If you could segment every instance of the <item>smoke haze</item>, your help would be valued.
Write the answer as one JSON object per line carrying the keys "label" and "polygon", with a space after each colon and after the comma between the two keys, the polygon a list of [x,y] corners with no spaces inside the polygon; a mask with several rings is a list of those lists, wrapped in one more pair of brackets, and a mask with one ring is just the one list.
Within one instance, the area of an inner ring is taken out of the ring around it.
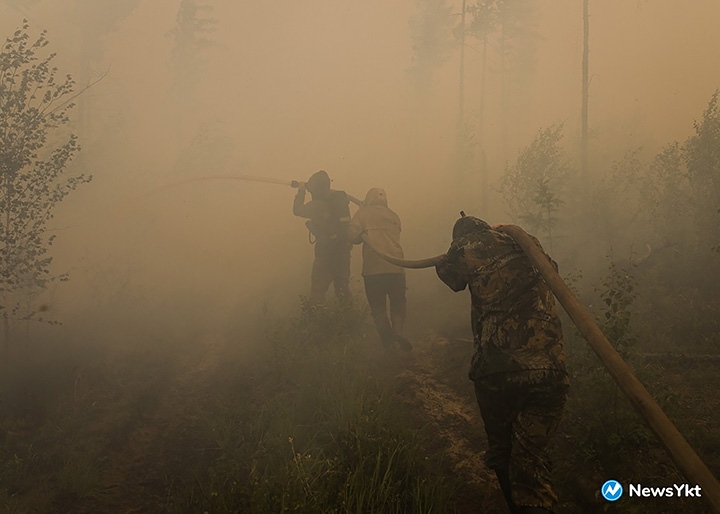
{"label": "smoke haze", "polygon": [[[78,90],[104,77],[78,98],[72,127],[84,149],[70,171],[91,173],[95,179],[64,200],[55,219],[54,268],[71,273],[70,282],[53,286],[44,299],[56,319],[84,321],[106,309],[140,319],[164,319],[193,312],[198,323],[212,325],[293,305],[308,288],[312,253],[302,221],[291,214],[292,189],[278,185],[241,181],[181,183],[190,178],[233,173],[302,180],[318,169],[328,170],[334,186],[362,199],[370,187],[386,188],[390,205],[403,219],[405,255],[413,259],[445,251],[457,211],[480,212],[492,223],[507,221],[507,214],[494,188],[505,167],[542,127],[565,123],[565,151],[578,162],[582,37],[582,4],[563,0],[529,2],[530,50],[505,83],[513,99],[503,116],[499,61],[488,59],[483,121],[478,116],[482,57],[480,41],[468,38],[465,59],[465,118],[470,125],[482,123],[491,188],[490,205],[479,206],[479,179],[473,175],[457,178],[455,168],[459,52],[455,38],[443,64],[430,70],[431,82],[420,88],[409,73],[414,57],[411,20],[418,18],[420,2],[343,1],[271,2],[211,1],[195,13],[207,30],[183,36],[178,12],[190,2],[145,0],[106,2],[108,9],[91,7],[99,2],[48,0],[0,2],[0,29],[8,36],[28,18],[32,34],[46,29],[58,68],[76,78]],[[687,138],[714,90],[720,86],[720,3],[710,0],[688,2],[610,0],[590,3],[590,159],[598,173],[634,147],[654,156],[665,143]],[[439,295],[465,311],[465,301],[440,288],[431,272],[422,272],[409,277],[410,298],[414,290]],[[359,250],[353,252],[353,289],[361,297]],[[461,2],[449,3],[455,16]]]}

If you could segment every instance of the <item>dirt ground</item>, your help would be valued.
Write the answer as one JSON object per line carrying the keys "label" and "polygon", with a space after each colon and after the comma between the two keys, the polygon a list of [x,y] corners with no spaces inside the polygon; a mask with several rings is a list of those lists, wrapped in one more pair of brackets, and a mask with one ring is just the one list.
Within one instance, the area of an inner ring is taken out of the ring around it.
{"label": "dirt ground", "polygon": [[[206,406],[214,400],[216,375],[224,353],[221,336],[208,335],[193,353],[183,356],[160,382],[144,394],[148,407],[131,420],[118,420],[110,410],[83,428],[75,437],[102,437],[106,450],[97,483],[90,494],[84,497],[56,497],[52,505],[58,512],[138,514],[172,510],[173,477],[188,463],[212,457],[214,448],[202,448],[207,444],[195,436],[201,427]],[[394,397],[406,407],[414,424],[425,431],[436,444],[429,452],[443,452],[449,472],[456,474],[462,486],[454,495],[461,512],[505,512],[504,504],[493,474],[483,464],[485,443],[482,425],[470,382],[465,377],[471,347],[468,342],[435,338],[427,341],[416,341],[411,357],[400,353],[382,364],[383,373],[388,375]],[[105,401],[120,404],[122,399],[108,397]]]}
{"label": "dirt ground", "polygon": [[462,488],[458,491],[460,512],[476,513],[481,512],[504,513],[506,509],[494,473],[485,466],[483,459],[487,444],[484,434],[482,421],[475,399],[472,384],[466,377],[472,351],[472,342],[465,340],[451,340],[444,338],[433,338],[416,344],[412,361],[397,371],[398,397],[413,409],[418,419],[428,426],[437,442],[437,450],[444,452],[454,473],[461,478]]}
{"label": "dirt ground", "polygon": [[[283,394],[282,387],[273,383],[269,366],[247,366],[237,347],[229,343],[226,335],[210,333],[171,354],[161,347],[144,354],[109,358],[106,364],[81,367],[72,372],[55,402],[38,403],[0,421],[6,459],[2,479],[24,470],[25,478],[12,486],[0,484],[0,512],[19,513],[135,514],[189,512],[182,504],[190,486],[201,483],[195,475],[211,467],[223,449],[208,436],[208,421],[217,418],[216,405],[230,397],[242,400],[226,409],[242,419],[243,398],[247,398],[247,412],[257,412],[256,403],[274,394]],[[470,340],[430,336],[413,338],[413,352],[387,355],[370,336],[361,343],[375,349],[367,353],[373,371],[407,418],[406,427],[423,431],[429,441],[428,454],[443,454],[443,474],[459,484],[452,497],[456,514],[507,512],[493,472],[486,468],[483,461],[486,443],[483,427],[467,372],[473,348]],[[593,495],[599,479],[596,473],[568,473],[579,461],[572,455],[579,450],[561,432],[555,454],[562,475],[572,477],[558,485],[562,512],[602,512],[604,507]],[[249,462],[237,462],[237,476],[248,475]],[[242,432],[247,427],[227,424],[227,431]],[[250,369],[253,380],[233,375]],[[3,486],[13,494],[2,498]]]}

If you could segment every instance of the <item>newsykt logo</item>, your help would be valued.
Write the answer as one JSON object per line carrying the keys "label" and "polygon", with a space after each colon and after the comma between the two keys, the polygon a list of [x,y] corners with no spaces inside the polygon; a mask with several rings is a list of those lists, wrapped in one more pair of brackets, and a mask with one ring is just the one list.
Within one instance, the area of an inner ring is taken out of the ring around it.
{"label": "newsykt logo", "polygon": [[604,498],[608,501],[616,501],[622,496],[623,492],[623,488],[621,484],[615,480],[608,480],[602,485],[601,489],[601,493]]}

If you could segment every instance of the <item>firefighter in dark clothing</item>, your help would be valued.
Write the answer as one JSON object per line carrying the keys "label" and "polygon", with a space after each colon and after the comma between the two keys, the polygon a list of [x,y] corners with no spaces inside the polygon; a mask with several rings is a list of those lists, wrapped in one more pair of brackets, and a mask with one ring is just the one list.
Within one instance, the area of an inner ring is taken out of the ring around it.
{"label": "firefighter in dark clothing", "polygon": [[[293,215],[310,219],[306,224],[315,240],[315,255],[311,277],[310,301],[315,304],[323,302],[327,291],[332,282],[336,296],[342,302],[348,302],[350,298],[348,286],[350,274],[350,259],[352,244],[348,239],[347,230],[350,221],[349,200],[348,195],[343,191],[332,190],[328,174],[322,170],[312,175],[306,183],[298,182],[298,190],[293,203]],[[312,198],[310,202],[305,203],[306,190],[310,192]]]}
{"label": "firefighter in dark clothing", "polygon": [[524,514],[553,512],[558,502],[551,481],[551,464],[548,447],[557,429],[567,396],[568,380],[564,362],[561,324],[556,312],[554,297],[548,286],[523,251],[510,236],[493,229],[482,220],[468,216],[459,219],[453,229],[453,241],[446,255],[436,266],[437,276],[455,292],[469,288],[472,302],[471,317],[475,348],[469,375],[473,381],[489,444],[486,456],[487,465],[495,471],[511,512]]}

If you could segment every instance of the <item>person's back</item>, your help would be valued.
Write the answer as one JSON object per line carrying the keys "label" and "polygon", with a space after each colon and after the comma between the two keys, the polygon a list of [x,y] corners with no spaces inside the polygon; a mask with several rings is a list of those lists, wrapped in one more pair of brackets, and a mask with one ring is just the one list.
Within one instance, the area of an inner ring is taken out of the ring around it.
{"label": "person's back", "polygon": [[454,238],[445,260],[437,268],[437,276],[455,291],[460,291],[468,285],[471,291],[473,327],[477,346],[470,373],[472,379],[495,373],[537,370],[550,370],[565,371],[562,349],[562,327],[558,317],[552,292],[517,243],[509,236],[486,225]]}
{"label": "person's back", "polygon": [[447,253],[436,266],[438,277],[456,292],[469,287],[472,299],[471,315],[475,346],[470,372],[488,440],[485,458],[488,467],[495,470],[500,485],[511,512],[534,513],[552,513],[558,502],[552,484],[549,446],[558,426],[567,397],[568,381],[564,363],[561,325],[555,309],[555,301],[549,288],[522,250],[510,237],[493,229],[483,221],[473,217],[461,217],[453,228],[453,241]]}
{"label": "person's back", "polygon": [[[406,286],[404,269],[389,263],[367,244],[363,242],[363,263],[362,272],[366,294],[372,315],[383,345],[390,350],[396,341],[403,350],[409,351],[412,347],[404,336],[404,327],[406,315]],[[351,222],[349,230],[350,237],[357,243],[362,242],[361,236],[365,234],[377,250],[391,256],[402,258],[403,252],[400,244],[401,224],[400,217],[387,206],[387,199],[384,189],[372,188],[368,192],[362,206],[355,214]],[[390,307],[390,320],[387,314],[388,299]]]}
{"label": "person's back", "polygon": [[[384,253],[394,257],[403,258],[403,251],[400,244],[401,226],[401,221],[398,215],[387,206],[387,198],[384,190],[379,188],[372,188],[368,192],[362,206],[352,219],[350,234],[350,239],[356,239],[359,232],[364,232],[371,240],[375,248]],[[363,244],[363,260],[362,275],[366,276],[387,273],[404,273],[404,269],[390,263],[381,257],[370,247],[370,246]]]}
{"label": "person's back", "polygon": [[316,238],[323,239],[329,239],[346,238],[347,226],[350,220],[349,201],[347,194],[343,191],[330,189],[330,179],[323,170],[313,175],[308,181],[305,188],[311,192],[312,198],[310,202],[305,203],[304,189],[299,188],[293,204],[293,213],[297,216],[309,219],[308,227]]}
{"label": "person's back", "polygon": [[[349,301],[350,254],[352,246],[347,236],[347,228],[350,222],[349,201],[347,193],[330,189],[330,179],[326,172],[322,170],[312,175],[306,184],[300,183],[293,204],[293,213],[297,216],[309,219],[307,225],[315,240],[315,257],[311,277],[310,300],[315,303],[322,301],[331,283],[334,285],[336,296],[343,301]],[[312,200],[305,204],[305,189],[311,192]]]}

